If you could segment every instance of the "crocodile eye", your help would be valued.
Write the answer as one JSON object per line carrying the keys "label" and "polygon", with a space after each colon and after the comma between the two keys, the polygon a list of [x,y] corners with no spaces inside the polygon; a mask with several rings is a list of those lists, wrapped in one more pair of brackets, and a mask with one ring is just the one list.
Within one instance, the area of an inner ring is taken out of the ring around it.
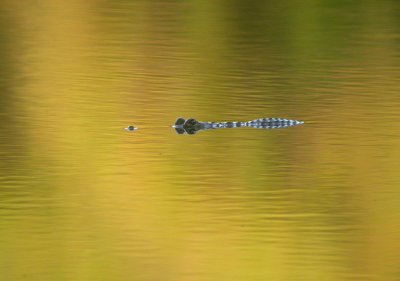
{"label": "crocodile eye", "polygon": [[179,119],[178,117],[176,121],[175,122],[175,126],[179,126],[184,124],[185,123],[185,119],[181,117]]}
{"label": "crocodile eye", "polygon": [[186,121],[184,125],[189,126],[193,126],[197,124],[197,120],[193,118],[191,118],[187,120]]}

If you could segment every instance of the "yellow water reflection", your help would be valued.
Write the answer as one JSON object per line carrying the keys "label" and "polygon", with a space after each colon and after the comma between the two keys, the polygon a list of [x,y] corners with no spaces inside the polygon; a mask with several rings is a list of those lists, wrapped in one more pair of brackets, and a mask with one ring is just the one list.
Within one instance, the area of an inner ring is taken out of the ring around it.
{"label": "yellow water reflection", "polygon": [[[2,280],[97,280],[368,280],[398,280],[400,217],[399,199],[400,134],[397,128],[400,83],[399,75],[397,3],[368,1],[363,4],[291,3],[253,1],[247,4],[193,0],[184,3],[177,1],[68,1],[41,1],[22,3],[4,0],[0,26],[1,87],[0,122],[0,265]],[[179,115],[206,121],[233,121],[275,116],[306,121],[306,125],[279,130],[230,129],[200,132],[194,136],[177,136],[170,126]],[[131,123],[140,129],[131,135],[122,129]]]}

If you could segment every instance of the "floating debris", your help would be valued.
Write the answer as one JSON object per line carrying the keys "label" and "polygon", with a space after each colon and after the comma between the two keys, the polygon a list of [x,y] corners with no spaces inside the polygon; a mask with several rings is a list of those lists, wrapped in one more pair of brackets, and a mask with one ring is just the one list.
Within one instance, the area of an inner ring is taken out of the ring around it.
{"label": "floating debris", "polygon": [[132,125],[129,126],[124,129],[127,131],[134,131],[138,129],[138,128]]}

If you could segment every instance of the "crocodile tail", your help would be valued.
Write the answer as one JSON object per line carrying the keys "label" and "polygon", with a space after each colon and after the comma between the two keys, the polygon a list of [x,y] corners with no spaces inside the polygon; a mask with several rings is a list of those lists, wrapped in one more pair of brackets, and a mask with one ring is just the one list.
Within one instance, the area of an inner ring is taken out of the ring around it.
{"label": "crocodile tail", "polygon": [[251,127],[258,128],[272,129],[275,128],[282,128],[301,124],[305,123],[301,121],[287,119],[281,118],[262,118],[258,119],[255,119],[246,123],[246,125]]}

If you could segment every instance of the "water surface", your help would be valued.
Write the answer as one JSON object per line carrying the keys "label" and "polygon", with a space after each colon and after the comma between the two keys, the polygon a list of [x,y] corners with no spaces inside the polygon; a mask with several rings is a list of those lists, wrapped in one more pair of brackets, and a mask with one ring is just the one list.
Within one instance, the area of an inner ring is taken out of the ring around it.
{"label": "water surface", "polygon": [[[400,132],[398,128],[400,113],[399,4],[395,1],[366,1],[362,3],[254,1],[248,3],[208,1],[41,1],[22,3],[5,0],[2,6],[0,25],[0,90],[0,274],[3,280],[72,280],[76,281],[127,280],[197,280],[201,281],[282,280],[400,280],[400,239]],[[200,132],[195,135],[177,135],[170,126],[179,115],[206,121],[243,121],[266,117],[280,117],[305,121],[305,125],[277,130],[225,129]],[[124,132],[123,128],[131,124],[140,128],[133,133]]]}

